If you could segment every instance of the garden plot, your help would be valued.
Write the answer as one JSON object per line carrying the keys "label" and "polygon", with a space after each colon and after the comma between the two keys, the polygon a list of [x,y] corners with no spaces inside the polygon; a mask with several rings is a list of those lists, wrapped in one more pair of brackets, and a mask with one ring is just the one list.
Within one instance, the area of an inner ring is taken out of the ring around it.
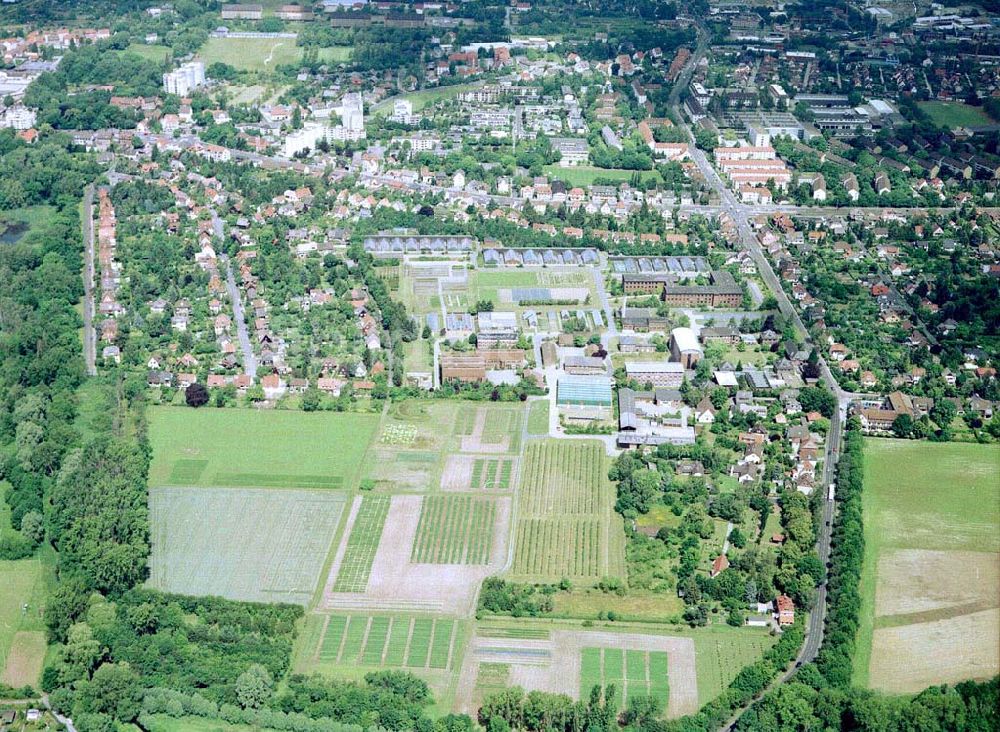
{"label": "garden plot", "polygon": [[522,412],[520,408],[492,407],[481,407],[476,410],[463,410],[458,413],[456,424],[456,434],[461,435],[460,448],[463,453],[498,453],[517,452],[520,447]]}
{"label": "garden plot", "polygon": [[311,634],[305,654],[299,665],[301,669],[328,668],[335,666],[404,668],[410,670],[429,669],[450,670],[459,651],[458,640],[459,623],[451,618],[436,618],[408,615],[363,614],[324,614],[310,615],[306,623],[319,625],[318,630]]}
{"label": "garden plot", "polygon": [[539,580],[556,580],[561,578],[596,579],[606,575],[624,576],[624,544],[621,523],[612,512],[612,491],[606,477],[603,445],[597,442],[544,440],[529,442],[522,462],[518,519],[515,531],[515,549],[512,573],[520,578]]}
{"label": "garden plot", "polygon": [[690,638],[609,632],[552,630],[545,638],[506,638],[478,632],[473,638],[463,661],[457,695],[459,711],[474,713],[485,692],[500,676],[509,685],[517,685],[525,689],[565,694],[575,699],[586,699],[593,684],[616,684],[618,702],[641,695],[651,695],[662,701],[668,717],[675,718],[698,711],[699,705],[694,641]]}
{"label": "garden plot", "polygon": [[510,457],[477,456],[463,455],[449,455],[446,461],[442,479],[442,489],[446,491],[475,492],[508,492],[513,484],[516,458]]}
{"label": "garden plot", "polygon": [[[475,541],[468,544],[462,557],[466,558],[472,546],[481,557],[483,543],[488,542],[488,561],[478,564],[436,564],[413,561],[413,557],[451,560],[453,556],[441,556],[440,544],[417,544],[425,497],[417,495],[393,495],[384,524],[387,528],[381,535],[364,591],[344,592],[337,585],[337,558],[334,563],[320,607],[324,610],[384,610],[398,612],[427,611],[469,616],[474,612],[476,594],[483,579],[500,571],[506,562],[511,509],[511,499],[506,497],[487,499],[494,505],[492,525],[477,528]],[[424,525],[423,537],[432,536],[438,531]],[[343,541],[337,556],[347,551]]]}
{"label": "garden plot", "polygon": [[171,486],[151,488],[150,511],[152,543],[149,585],[159,590],[190,595],[215,595],[235,600],[308,604],[312,597],[346,503],[346,496],[341,492],[285,489],[273,490],[250,488],[184,488]]}

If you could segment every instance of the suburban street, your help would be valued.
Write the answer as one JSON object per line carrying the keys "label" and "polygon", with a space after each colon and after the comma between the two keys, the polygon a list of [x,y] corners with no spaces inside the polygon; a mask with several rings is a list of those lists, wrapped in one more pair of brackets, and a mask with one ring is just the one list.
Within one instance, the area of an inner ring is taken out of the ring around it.
{"label": "suburban street", "polygon": [[[751,218],[765,212],[764,207],[743,205],[719,175],[705,153],[696,146],[694,135],[688,124],[684,123],[692,159],[703,177],[718,195],[722,211],[730,216],[737,227],[742,245],[750,252],[760,276],[776,298],[780,312],[789,320],[804,343],[811,344],[809,334],[798,312],[785,292],[750,223]],[[843,424],[851,395],[843,392],[824,359],[820,354],[819,363],[821,379],[837,397],[838,405],[831,419],[824,455],[824,479],[820,490],[825,490],[821,522],[817,529],[817,553],[824,567],[829,558],[833,521],[836,508],[835,495],[831,495],[829,488],[834,483],[836,463],[839,458]],[[805,640],[794,665],[767,688],[791,679],[800,665],[814,661],[822,643],[826,611],[827,590],[825,581],[817,588],[814,606],[809,614]],[[702,39],[697,50],[692,56],[685,70],[693,69],[704,52]],[[722,729],[730,730],[749,705],[736,712]],[[670,100],[678,120],[684,119],[673,93]],[[679,80],[673,90],[685,88]],[[704,35],[699,28],[699,35],[703,39]]]}
{"label": "suburban street", "polygon": [[93,220],[93,205],[94,189],[92,185],[85,188],[81,212],[81,222],[84,247],[84,257],[83,280],[84,287],[83,308],[83,351],[86,368],[86,373],[90,376],[96,376],[96,349],[97,339],[94,325],[95,303],[94,297],[95,259],[95,242]]}
{"label": "suburban street", "polygon": [[245,371],[251,378],[256,379],[257,365],[251,342],[249,337],[246,317],[240,293],[235,281],[230,259],[225,255],[221,255],[226,267],[226,288],[232,304],[238,339],[243,354]]}

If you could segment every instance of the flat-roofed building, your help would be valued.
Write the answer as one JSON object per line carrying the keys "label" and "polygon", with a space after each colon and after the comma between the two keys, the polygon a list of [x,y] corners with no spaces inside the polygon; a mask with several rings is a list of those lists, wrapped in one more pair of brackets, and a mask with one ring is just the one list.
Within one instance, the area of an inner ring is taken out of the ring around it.
{"label": "flat-roofed building", "polygon": [[683,384],[685,369],[682,363],[666,361],[654,362],[639,362],[625,362],[625,369],[627,377],[636,381],[642,386],[649,384],[655,387],[677,388]]}

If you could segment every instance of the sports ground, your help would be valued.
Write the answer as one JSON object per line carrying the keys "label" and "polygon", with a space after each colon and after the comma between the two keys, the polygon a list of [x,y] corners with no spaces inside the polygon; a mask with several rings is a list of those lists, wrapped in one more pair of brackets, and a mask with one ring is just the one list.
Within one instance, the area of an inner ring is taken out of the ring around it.
{"label": "sports ground", "polygon": [[854,672],[855,683],[894,693],[914,692],[930,685],[992,676],[999,671],[996,650],[1000,643],[1000,486],[995,479],[1000,472],[1000,450],[995,446],[874,439],[865,442],[864,475],[865,562],[862,577],[862,613]]}

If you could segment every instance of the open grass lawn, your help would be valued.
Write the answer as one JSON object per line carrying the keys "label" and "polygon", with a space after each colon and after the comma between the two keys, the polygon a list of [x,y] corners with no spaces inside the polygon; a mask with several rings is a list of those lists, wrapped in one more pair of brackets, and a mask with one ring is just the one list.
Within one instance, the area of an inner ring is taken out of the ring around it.
{"label": "open grass lawn", "polygon": [[302,58],[303,48],[295,45],[295,39],[287,38],[213,38],[208,39],[197,53],[197,58],[207,65],[217,62],[225,63],[239,70],[250,71],[273,71],[277,66],[296,63]]}
{"label": "open grass lawn", "polygon": [[143,716],[144,728],[149,732],[271,732],[269,728],[236,724],[231,724],[221,720],[210,720],[199,717],[189,716],[176,718],[163,714]]}
{"label": "open grass lawn", "polygon": [[579,166],[567,168],[560,167],[559,164],[551,164],[544,167],[544,173],[551,178],[560,179],[572,186],[587,187],[599,179],[606,179],[618,182],[628,182],[636,172],[640,173],[640,178],[645,181],[649,180],[662,181],[659,173],[654,170],[644,171],[639,171],[619,169],[607,169],[590,166]]}
{"label": "open grass lawn", "polygon": [[34,228],[44,225],[55,211],[54,207],[41,205],[5,210],[0,213],[0,246],[16,242]]}
{"label": "open grass lawn", "polygon": [[201,409],[157,407],[149,409],[149,432],[153,450],[153,459],[149,479],[150,485],[267,487],[296,488],[353,488],[356,484],[361,463],[378,423],[378,415],[245,410],[241,409]]}
{"label": "open grass lawn", "polygon": [[148,44],[132,43],[125,49],[124,53],[133,53],[155,63],[163,63],[171,56],[171,50],[168,46],[152,44]]}
{"label": "open grass lawn", "polygon": [[874,439],[865,442],[864,514],[866,551],[861,583],[862,595],[861,625],[853,674],[856,684],[899,693],[966,678],[991,676],[998,671],[997,647],[1000,634],[1000,447],[985,445]]}
{"label": "open grass lawn", "polygon": [[976,107],[960,102],[928,101],[918,103],[918,107],[931,118],[934,123],[942,127],[951,129],[956,127],[989,125],[995,123],[981,107]]}
{"label": "open grass lawn", "polygon": [[558,616],[589,620],[596,620],[609,611],[615,612],[618,617],[626,620],[665,621],[678,616],[684,609],[683,601],[673,593],[663,593],[659,594],[631,591],[623,597],[603,592],[594,588],[575,588],[569,592],[560,592],[553,595],[554,613]]}
{"label": "open grass lawn", "polygon": [[[0,683],[16,687],[27,685],[37,686],[46,652],[45,627],[43,618],[44,602],[53,579],[48,554],[42,557],[15,561],[0,561]],[[9,524],[9,513],[5,502],[0,513],[0,525],[6,528]],[[0,483],[0,495],[6,491],[6,486]]]}
{"label": "open grass lawn", "polygon": [[405,99],[413,103],[414,112],[419,111],[436,102],[457,97],[462,92],[481,86],[482,82],[472,82],[474,83],[452,85],[421,90],[401,95],[390,97],[380,102],[372,108],[372,114],[391,114],[395,101]]}
{"label": "open grass lawn", "polygon": [[332,46],[318,49],[318,54],[319,60],[328,63],[341,63],[350,60],[353,51],[353,47],[347,46]]}
{"label": "open grass lawn", "polygon": [[316,589],[346,504],[344,491],[222,488],[194,488],[162,486],[149,490],[152,546],[149,585],[159,590],[192,595],[216,595],[235,600],[308,604]]}
{"label": "open grass lawn", "polygon": [[690,635],[694,640],[696,651],[697,677],[699,704],[704,705],[721,694],[741,669],[760,658],[776,641],[765,629],[747,628],[732,628],[722,624],[690,631]]}
{"label": "open grass lawn", "polygon": [[548,434],[549,428],[549,413],[550,403],[548,399],[539,399],[531,402],[528,415],[527,430],[530,435],[543,435]]}

